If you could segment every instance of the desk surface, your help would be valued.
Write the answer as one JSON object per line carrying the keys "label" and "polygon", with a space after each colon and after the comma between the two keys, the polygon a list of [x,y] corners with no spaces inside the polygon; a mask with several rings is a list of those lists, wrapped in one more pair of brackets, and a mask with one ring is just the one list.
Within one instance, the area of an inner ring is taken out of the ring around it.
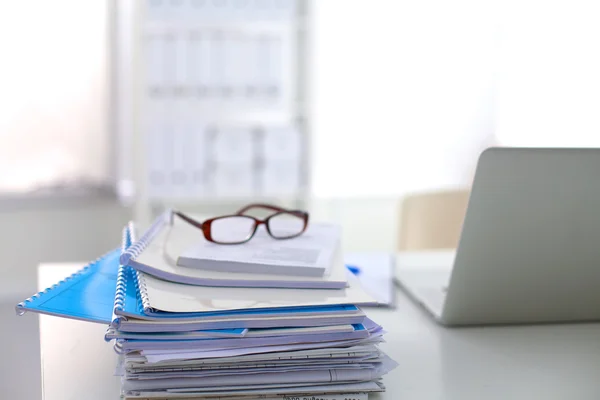
{"label": "desk surface", "polygon": [[[446,328],[437,325],[405,296],[399,291],[396,310],[365,309],[368,315],[387,330],[386,342],[381,347],[401,365],[383,378],[388,389],[387,393],[369,396],[374,399],[479,399],[600,399],[600,324],[518,326],[510,327]],[[103,341],[106,326],[40,315],[42,386],[45,400],[71,399],[104,400],[119,398],[119,378],[113,375],[116,363],[116,356],[111,345]],[[80,264],[43,264],[38,269],[39,286],[45,288],[78,268]]]}

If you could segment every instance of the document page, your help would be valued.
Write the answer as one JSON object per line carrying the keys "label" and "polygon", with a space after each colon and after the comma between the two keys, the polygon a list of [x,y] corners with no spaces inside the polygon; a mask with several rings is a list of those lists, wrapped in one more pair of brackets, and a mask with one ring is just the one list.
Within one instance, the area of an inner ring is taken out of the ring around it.
{"label": "document page", "polygon": [[[337,225],[314,223],[309,225],[306,231],[299,236],[291,239],[279,240],[273,238],[261,227],[247,243],[237,245],[227,246],[213,243],[201,238],[192,246],[179,255],[177,264],[186,267],[214,270],[225,272],[260,273],[269,273],[285,275],[320,276],[328,272],[334,260],[334,256],[339,245],[341,230]],[[241,235],[233,233],[236,237]]]}

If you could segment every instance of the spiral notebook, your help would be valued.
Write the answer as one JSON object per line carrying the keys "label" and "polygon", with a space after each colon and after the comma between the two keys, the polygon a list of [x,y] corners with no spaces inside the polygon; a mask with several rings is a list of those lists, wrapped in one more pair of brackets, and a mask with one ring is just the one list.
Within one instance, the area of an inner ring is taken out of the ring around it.
{"label": "spiral notebook", "polygon": [[356,340],[365,339],[370,336],[369,331],[361,324],[354,324],[354,328],[351,332],[329,333],[322,333],[314,335],[291,335],[272,337],[244,337],[242,341],[238,338],[212,338],[206,337],[187,340],[181,340],[181,338],[174,338],[170,340],[142,339],[116,339],[115,344],[115,351],[122,353],[127,353],[133,351],[162,350],[169,351],[169,350],[186,352],[196,350],[205,351],[226,349],[288,345],[314,343],[333,342],[345,340]]}
{"label": "spiral notebook", "polygon": [[[123,330],[132,329],[131,324],[138,324],[141,330],[168,329],[165,324],[176,325],[180,328],[185,329],[181,324],[186,322],[208,323],[211,327],[232,322],[244,327],[260,327],[283,326],[301,323],[317,326],[335,323],[361,323],[365,315],[354,303],[368,302],[372,300],[359,285],[343,290],[279,289],[235,288],[225,291],[221,288],[203,287],[175,283],[161,280],[121,264],[118,275],[115,300],[113,326]],[[123,230],[123,250],[127,249],[127,243],[135,241],[135,232],[130,225]],[[155,327],[148,323],[152,321]]]}
{"label": "spiral notebook", "polygon": [[[197,269],[178,265],[177,258],[186,251],[203,240],[202,235],[198,229],[182,221],[174,221],[172,211],[168,210],[159,216],[143,234],[138,240],[133,241],[130,247],[121,255],[121,264],[130,266],[136,270],[155,276],[160,279],[179,283],[212,287],[247,287],[280,288],[333,289],[341,289],[347,287],[347,281],[340,246],[336,249],[331,267],[328,274],[319,277],[297,276],[284,276],[265,274],[225,272]],[[132,221],[130,230],[135,231],[136,226]]]}
{"label": "spiral notebook", "polygon": [[[122,248],[112,250],[75,273],[46,289],[17,304],[16,311],[18,315],[33,312],[105,324],[109,324],[113,327],[133,332],[148,332],[165,330],[180,331],[199,330],[212,331],[205,334],[216,337],[231,336],[241,336],[246,332],[246,328],[264,328],[294,326],[301,324],[308,326],[323,326],[335,324],[352,324],[361,323],[366,316],[356,305],[341,305],[306,307],[283,307],[268,309],[228,311],[220,307],[208,307],[207,312],[187,313],[175,313],[165,312],[152,308],[149,298],[145,307],[138,289],[137,278],[139,273],[128,267],[120,265],[119,258],[123,251],[132,242],[126,227],[123,231]],[[196,323],[190,325],[188,318]]]}
{"label": "spiral notebook", "polygon": [[[113,325],[116,326],[122,323],[124,319],[132,318],[141,322],[153,322],[159,324],[166,324],[172,322],[195,321],[200,322],[209,320],[214,322],[239,321],[246,318],[256,320],[263,318],[279,318],[288,317],[292,314],[296,317],[325,317],[329,315],[335,317],[342,315],[364,317],[364,313],[355,305],[338,304],[334,305],[299,306],[252,309],[230,309],[210,300],[200,303],[200,307],[195,308],[195,312],[174,312],[164,311],[155,307],[148,293],[148,277],[126,266],[121,265],[117,279],[118,285],[114,311]],[[206,296],[211,296],[218,288],[199,288],[195,286],[189,286],[197,290],[213,289]],[[179,285],[169,282],[163,282],[172,285]],[[142,291],[138,290],[141,285]]]}

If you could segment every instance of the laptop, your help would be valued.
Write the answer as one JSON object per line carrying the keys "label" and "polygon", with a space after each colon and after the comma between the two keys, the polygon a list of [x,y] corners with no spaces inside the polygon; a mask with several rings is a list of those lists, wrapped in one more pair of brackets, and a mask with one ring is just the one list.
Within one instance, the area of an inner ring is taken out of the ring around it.
{"label": "laptop", "polygon": [[600,321],[600,149],[530,148],[492,148],[483,152],[479,159],[457,250],[402,254],[397,261],[397,279],[406,292],[440,323],[446,325],[474,325]]}

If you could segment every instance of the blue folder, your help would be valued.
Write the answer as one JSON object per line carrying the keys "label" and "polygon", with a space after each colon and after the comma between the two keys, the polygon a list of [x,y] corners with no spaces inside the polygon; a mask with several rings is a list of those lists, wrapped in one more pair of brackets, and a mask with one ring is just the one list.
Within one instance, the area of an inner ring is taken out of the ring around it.
{"label": "blue folder", "polygon": [[[75,273],[43,291],[20,303],[16,307],[17,314],[22,315],[27,311],[105,324],[110,324],[113,319],[119,264],[119,258],[121,254],[121,249],[115,249],[91,263]],[[203,331],[209,334],[235,336],[243,336],[248,329],[239,328],[237,329],[209,330]]]}
{"label": "blue folder", "polygon": [[112,318],[118,268],[118,261],[121,253],[121,249],[114,249],[65,279],[25,300],[16,306],[17,314],[22,315],[28,311],[100,323],[109,324]]}

